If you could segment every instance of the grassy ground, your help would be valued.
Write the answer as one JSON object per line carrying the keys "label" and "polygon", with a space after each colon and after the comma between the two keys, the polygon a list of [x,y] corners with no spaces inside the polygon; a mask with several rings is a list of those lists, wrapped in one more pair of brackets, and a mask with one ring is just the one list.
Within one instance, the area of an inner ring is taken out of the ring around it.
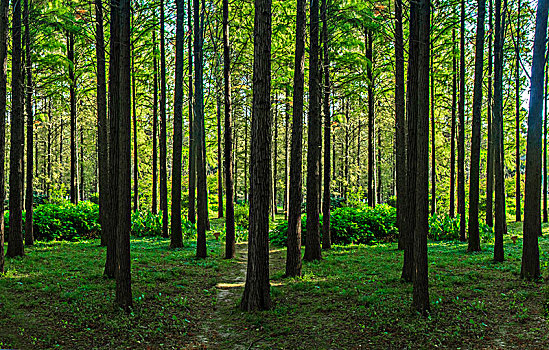
{"label": "grassy ground", "polygon": [[[25,349],[56,348],[74,349],[87,348],[123,348],[298,349],[478,348],[549,348],[549,287],[546,282],[524,282],[519,279],[522,240],[519,225],[510,225],[510,236],[516,234],[520,237],[514,246],[509,236],[505,238],[506,262],[492,263],[492,243],[486,242],[481,253],[465,253],[466,243],[429,243],[430,290],[432,314],[426,319],[411,312],[411,285],[399,281],[402,253],[396,250],[396,245],[334,247],[319,263],[304,263],[303,278],[283,279],[285,250],[273,247],[271,251],[271,287],[274,307],[270,312],[242,313],[236,307],[242,292],[246,263],[246,244],[238,244],[238,258],[230,262],[222,259],[223,243],[209,237],[209,258],[200,261],[194,258],[195,244],[187,241],[184,249],[168,249],[169,241],[161,239],[132,239],[132,276],[135,309],[130,315],[113,308],[114,282],[102,276],[105,252],[96,241],[39,243],[28,249],[26,258],[8,260],[6,276],[0,277],[0,348],[11,347]],[[549,232],[545,226],[545,235],[541,240],[542,275],[548,276],[549,250]]]}

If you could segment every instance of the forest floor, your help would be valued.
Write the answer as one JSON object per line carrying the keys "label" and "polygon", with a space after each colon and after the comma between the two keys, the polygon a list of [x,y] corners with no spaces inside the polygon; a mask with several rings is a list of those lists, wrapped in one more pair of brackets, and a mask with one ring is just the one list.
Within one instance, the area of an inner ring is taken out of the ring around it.
{"label": "forest floor", "polygon": [[[170,249],[167,239],[132,239],[132,283],[134,299],[133,313],[127,314],[113,307],[115,281],[103,278],[105,251],[97,240],[76,242],[40,242],[26,249],[26,258],[7,260],[7,272],[0,280],[0,348],[39,349],[52,348],[75,349],[117,349],[122,348],[159,349],[356,349],[450,348],[475,349],[549,349],[549,285],[547,281],[525,282],[519,279],[522,242],[520,225],[510,223],[505,242],[506,262],[494,263],[492,259],[492,242],[484,242],[482,252],[466,254],[466,244],[454,242],[429,242],[429,271],[431,314],[427,319],[411,312],[411,285],[400,281],[402,255],[394,243],[374,246],[338,246],[323,255],[323,261],[303,264],[303,277],[284,280],[285,249],[272,247],[270,260],[273,309],[265,312],[243,313],[238,307],[245,279],[247,245],[238,243],[236,260],[223,260],[223,242],[208,236],[209,258],[201,260],[194,258],[196,243],[187,240],[183,249]],[[549,226],[540,240],[542,275],[548,277],[549,251]],[[509,239],[513,235],[519,236],[516,245]]]}

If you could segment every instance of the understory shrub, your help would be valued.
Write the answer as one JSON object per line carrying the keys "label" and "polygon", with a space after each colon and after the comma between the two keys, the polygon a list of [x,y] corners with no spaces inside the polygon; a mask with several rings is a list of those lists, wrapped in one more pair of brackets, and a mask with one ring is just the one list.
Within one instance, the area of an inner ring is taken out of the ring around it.
{"label": "understory shrub", "polygon": [[247,230],[249,226],[249,207],[247,203],[237,203],[234,207],[234,215],[235,225],[239,230],[239,227],[242,231],[242,229]]}
{"label": "understory shrub", "polygon": [[429,217],[429,234],[428,238],[432,240],[439,241],[446,241],[459,240],[460,220],[459,216],[451,217],[447,214],[442,215],[436,213]]}

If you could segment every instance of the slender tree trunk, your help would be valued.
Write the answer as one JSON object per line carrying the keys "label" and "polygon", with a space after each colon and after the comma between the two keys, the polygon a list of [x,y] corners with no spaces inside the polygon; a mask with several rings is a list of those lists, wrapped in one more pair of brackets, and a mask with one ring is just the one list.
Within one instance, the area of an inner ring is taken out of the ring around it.
{"label": "slender tree trunk", "polygon": [[485,0],[478,0],[477,30],[476,35],[475,72],[475,76],[473,96],[473,114],[471,144],[470,188],[469,191],[469,210],[468,233],[468,251],[480,251],[479,220],[478,216],[479,208],[479,187],[480,165],[481,129],[482,107],[483,72],[484,50],[484,38],[485,34],[484,27],[486,7]]}
{"label": "slender tree trunk", "polygon": [[243,297],[239,308],[245,311],[266,310],[271,307],[269,278],[269,209],[271,201],[271,138],[272,118],[270,104],[271,78],[271,0],[255,0],[254,51],[253,100],[251,163],[250,171],[251,177],[251,185],[248,262],[246,282]]}
{"label": "slender tree trunk", "polygon": [[520,34],[520,24],[521,0],[518,0],[517,11],[516,43],[515,48],[515,203],[516,209],[515,218],[516,222],[521,222],[521,185],[520,142],[520,88]]}
{"label": "slender tree trunk", "polygon": [[160,5],[160,170],[160,210],[162,214],[162,236],[166,238],[169,236],[168,229],[168,214],[167,191],[167,133],[166,110],[167,99],[166,92],[166,65],[165,42],[165,31],[164,0],[160,0]]}
{"label": "slender tree trunk", "polygon": [[78,165],[76,140],[77,140],[76,132],[77,128],[76,103],[76,91],[75,68],[76,61],[74,55],[74,34],[69,32],[67,34],[67,48],[68,52],[67,55],[69,63],[69,69],[70,103],[70,141],[71,163],[71,175],[70,194],[71,202],[74,204],[78,203],[77,166]]}
{"label": "slender tree trunk", "polygon": [[[547,127],[548,111],[547,112],[548,104],[547,102],[548,98],[548,93],[549,71],[549,66],[547,63],[545,66],[545,77],[544,90],[545,88],[544,97],[544,118],[543,125],[544,129],[543,158],[543,216],[543,222],[546,223],[548,222],[548,213],[547,200],[548,182],[547,177],[548,173],[547,168],[547,145],[548,131]],[[541,231],[539,234],[541,235]]]}
{"label": "slender tree trunk", "polygon": [[[108,206],[109,171],[108,156],[109,152],[108,145],[108,134],[106,78],[105,46],[103,20],[103,7],[102,0],[95,0],[96,18],[96,48],[97,70],[97,108],[98,140],[99,190],[99,215],[101,227],[101,246],[106,246],[107,242],[106,229],[102,226],[107,225],[106,213]],[[49,107],[51,111],[51,100]],[[50,153],[48,149],[48,158]]]}
{"label": "slender tree trunk", "polygon": [[541,187],[542,147],[542,121],[545,55],[546,51],[545,41],[547,34],[547,27],[549,0],[538,0],[531,78],[531,84],[529,108],[526,163],[525,202],[524,235],[521,271],[521,277],[527,279],[538,279],[540,275],[540,268],[538,238],[541,232],[540,211],[541,196],[540,191]]}
{"label": "slender tree trunk", "polygon": [[288,212],[287,254],[286,267],[286,276],[291,277],[300,276],[302,267],[301,256],[301,214],[302,192],[302,145],[303,123],[304,76],[305,46],[306,4],[304,0],[297,0],[296,33],[295,59],[294,68],[294,86],[292,124],[291,153],[290,158],[290,174]]}
{"label": "slender tree trunk", "polygon": [[492,35],[493,31],[492,14],[492,0],[489,0],[489,25],[488,48],[488,71],[487,122],[487,168],[486,191],[486,224],[491,227],[493,227],[493,203],[494,181],[494,155],[493,132],[493,113],[492,108],[493,104],[492,93],[492,58]]}
{"label": "slender tree trunk", "polygon": [[458,118],[459,118],[458,141],[458,207],[458,214],[460,217],[460,233],[459,237],[460,241],[466,241],[466,234],[465,199],[465,91],[466,93],[465,78],[466,71],[465,62],[465,34],[465,0],[461,0],[461,18],[460,41],[460,68],[459,91]]}
{"label": "slender tree trunk", "polygon": [[324,188],[322,208],[323,217],[322,232],[322,248],[326,250],[331,248],[330,214],[331,196],[331,135],[331,125],[330,102],[331,87],[330,76],[330,62],[328,42],[328,11],[327,0],[322,0],[321,17],[323,25],[322,34],[323,52],[324,94],[323,104],[324,114]]}
{"label": "slender tree trunk", "polygon": [[[216,89],[217,93],[216,100],[217,131],[217,174],[218,208],[218,218],[222,218],[224,216],[223,203],[223,178],[222,143],[221,108],[222,103],[221,100],[222,93],[221,90],[221,84],[219,74],[216,74]],[[219,68],[219,61],[217,64],[217,68]]]}
{"label": "slender tree trunk", "polygon": [[9,182],[10,186],[9,201],[9,242],[6,256],[10,257],[23,256],[24,252],[22,229],[22,193],[24,138],[24,125],[23,104],[24,92],[23,87],[24,83],[22,73],[21,20],[21,1],[15,1],[11,3],[13,8],[12,29],[12,102],[10,134],[10,167]]}
{"label": "slender tree trunk", "polygon": [[84,165],[84,135],[83,128],[84,127],[80,126],[80,163],[79,161],[80,169],[79,175],[80,181],[80,186],[79,184],[80,192],[80,198],[81,200],[85,200],[85,186]]}
{"label": "slender tree trunk", "polygon": [[[135,58],[135,48],[133,42],[131,45],[131,94],[132,104],[133,138],[133,211],[136,212],[139,210],[139,178],[138,180],[139,173],[138,154],[137,131],[136,90],[136,83],[135,79],[136,74],[135,63],[134,64]],[[133,14],[132,16],[132,23],[133,21]]]}
{"label": "slender tree trunk", "polygon": [[33,111],[33,92],[32,69],[31,48],[31,44],[29,20],[30,14],[28,0],[24,0],[24,13],[25,39],[24,37],[26,53],[26,98],[27,120],[27,159],[26,194],[25,208],[26,212],[25,221],[25,245],[34,245],[33,224],[33,160],[35,156],[33,153],[34,120]]}
{"label": "slender tree trunk", "polygon": [[9,29],[8,25],[9,0],[1,0],[0,3],[0,84],[0,167],[0,251],[0,274],[4,274],[4,238],[5,234],[4,217],[4,201],[6,196],[5,191],[5,142],[6,135],[5,131],[6,125],[6,111],[7,89],[7,58],[8,54],[7,50],[8,34]]}
{"label": "slender tree trunk", "polygon": [[366,52],[366,58],[370,63],[367,68],[368,90],[368,204],[370,207],[374,207],[376,198],[375,191],[375,169],[374,171],[375,164],[374,135],[375,126],[374,111],[374,80],[372,68],[373,64],[373,41],[372,30],[366,30],[367,45]]}
{"label": "slender tree trunk", "polygon": [[285,95],[285,99],[286,103],[285,110],[285,137],[284,141],[285,149],[285,156],[284,179],[284,216],[285,220],[288,220],[288,212],[289,204],[288,206],[289,196],[289,178],[290,158],[289,151],[290,144],[289,146],[290,112],[290,97],[289,88],[287,84]]}
{"label": "slender tree trunk", "polygon": [[247,203],[248,201],[248,171],[249,173],[248,166],[248,156],[249,152],[248,141],[248,119],[247,110],[248,109],[244,108],[244,143],[244,168],[243,166],[244,172],[244,202]]}
{"label": "slender tree trunk", "polygon": [[404,67],[404,48],[403,35],[402,12],[402,0],[395,0],[395,110],[396,156],[396,187],[397,199],[396,203],[397,211],[397,226],[400,231],[398,243],[398,250],[404,249],[404,243],[402,231],[403,227],[403,210],[406,199],[406,129],[405,106],[405,90]]}
{"label": "slender tree trunk", "polygon": [[197,229],[197,258],[204,258],[207,256],[206,240],[206,233],[208,222],[207,187],[206,178],[205,142],[204,119],[203,72],[203,47],[204,13],[205,9],[203,5],[200,12],[200,2],[195,0],[194,7],[194,50],[195,92],[194,117],[194,129],[195,139],[196,161],[197,185],[197,212],[198,216]]}
{"label": "slender tree trunk", "polygon": [[506,233],[506,219],[505,198],[504,175],[503,142],[503,109],[502,86],[503,64],[503,50],[504,38],[505,18],[501,10],[501,0],[495,0],[495,31],[494,60],[494,91],[493,124],[494,163],[495,183],[495,233],[494,260],[501,263],[504,259],[503,242],[503,234]]}
{"label": "slender tree trunk", "polygon": [[130,239],[131,221],[131,98],[131,58],[130,35],[130,0],[120,0],[120,71],[120,83],[119,118],[118,122],[119,126],[119,152],[118,165],[119,169],[118,184],[117,242],[116,247],[117,266],[116,271],[116,304],[126,311],[130,311],[132,304],[131,279]]}
{"label": "slender tree trunk", "polygon": [[152,158],[152,172],[153,170],[152,178],[152,213],[157,215],[158,209],[158,135],[158,78],[157,55],[156,32],[156,25],[153,29],[152,37],[153,43],[153,53],[154,51],[153,60],[153,113]]}
{"label": "slender tree trunk", "polygon": [[174,114],[173,139],[173,157],[172,180],[171,217],[171,237],[170,248],[183,248],[183,240],[181,222],[181,201],[182,153],[183,97],[184,56],[184,35],[183,31],[184,25],[184,4],[183,0],[176,0],[177,13],[176,26],[176,56],[175,79]]}
{"label": "slender tree trunk", "polygon": [[[431,121],[430,119],[431,127],[431,192],[431,196],[430,201],[431,207],[430,211],[431,215],[434,215],[436,211],[436,147],[435,140],[436,142],[435,123],[435,92],[434,49],[434,38],[430,38],[430,85],[431,83],[430,92],[430,107]],[[433,13],[431,13],[431,21],[433,17]]]}
{"label": "slender tree trunk", "polygon": [[451,137],[450,168],[450,189],[449,212],[450,217],[454,218],[455,214],[455,167],[456,159],[455,155],[456,151],[456,117],[457,95],[457,70],[456,47],[456,31],[454,27],[452,30],[452,89],[451,133]]}
{"label": "slender tree trunk", "polygon": [[226,194],[225,198],[226,202],[225,206],[226,214],[226,237],[225,258],[230,259],[235,258],[235,233],[234,210],[234,192],[233,155],[233,137],[231,87],[231,79],[230,64],[231,60],[230,53],[229,28],[229,0],[223,0],[223,54],[224,64],[223,68],[224,80],[224,151],[225,173],[225,186]]}
{"label": "slender tree trunk", "polygon": [[193,90],[193,64],[192,43],[193,39],[192,12],[191,10],[192,0],[188,0],[187,5],[188,20],[187,24],[188,28],[188,69],[189,79],[188,83],[189,99],[188,111],[189,117],[189,197],[188,220],[194,224],[196,221],[196,160],[195,137],[193,111],[194,107]]}
{"label": "slender tree trunk", "polygon": [[272,219],[274,220],[277,213],[277,184],[278,172],[277,174],[278,167],[278,163],[277,165],[278,159],[278,99],[275,93],[274,104],[273,108],[274,110],[274,147],[273,153],[274,151],[273,168],[273,202]]}

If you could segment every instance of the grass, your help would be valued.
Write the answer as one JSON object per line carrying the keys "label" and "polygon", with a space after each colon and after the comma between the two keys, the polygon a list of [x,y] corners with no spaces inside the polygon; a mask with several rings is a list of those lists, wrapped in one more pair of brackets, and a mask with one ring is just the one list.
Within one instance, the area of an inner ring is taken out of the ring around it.
{"label": "grass", "polygon": [[[7,260],[7,272],[0,280],[0,348],[40,349],[45,348],[211,348],[215,349],[250,348],[272,349],[441,348],[546,348],[549,343],[549,288],[545,282],[524,282],[519,279],[522,242],[520,225],[510,224],[505,243],[506,262],[492,262],[492,242],[484,242],[482,253],[466,253],[466,244],[451,242],[429,242],[429,257],[431,316],[424,319],[411,311],[411,285],[400,281],[402,253],[396,249],[396,244],[383,244],[375,246],[337,246],[325,254],[322,262],[304,263],[302,278],[284,279],[285,249],[271,248],[271,291],[274,307],[268,312],[243,313],[236,308],[242,292],[246,246],[238,245],[238,260],[223,260],[223,242],[208,237],[209,257],[204,260],[194,259],[195,243],[187,240],[183,249],[168,249],[169,241],[164,239],[132,239],[132,273],[134,309],[129,315],[114,307],[114,281],[102,277],[105,251],[97,241],[39,243],[26,249],[26,258]],[[549,249],[548,227],[544,227],[544,236],[540,239],[542,275],[548,275]],[[509,238],[516,233],[520,237],[515,246]]]}

